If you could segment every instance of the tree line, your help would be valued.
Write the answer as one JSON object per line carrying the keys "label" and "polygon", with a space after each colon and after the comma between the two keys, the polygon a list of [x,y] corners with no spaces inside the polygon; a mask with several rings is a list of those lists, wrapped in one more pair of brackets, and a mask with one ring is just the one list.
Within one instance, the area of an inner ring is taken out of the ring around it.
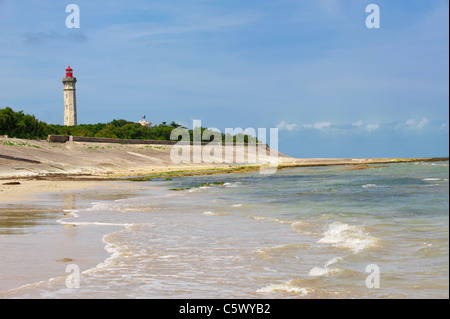
{"label": "tree line", "polygon": [[[170,140],[172,130],[179,127],[184,128],[184,127],[173,121],[169,124],[166,122],[149,127],[143,126],[138,123],[132,122],[122,119],[112,121],[108,123],[84,124],[73,126],[68,126],[52,124],[48,124],[39,120],[33,115],[24,114],[23,111],[16,112],[9,107],[0,108],[0,135],[7,135],[11,137],[27,139],[46,139],[48,135],[67,135],[89,137],[116,138],[123,139]],[[238,134],[232,137],[235,140],[248,142],[248,135]],[[201,127],[202,135],[208,135],[209,129]],[[189,130],[191,141],[193,138],[193,131]],[[223,142],[227,136],[221,132]],[[210,140],[214,137],[211,135]]]}

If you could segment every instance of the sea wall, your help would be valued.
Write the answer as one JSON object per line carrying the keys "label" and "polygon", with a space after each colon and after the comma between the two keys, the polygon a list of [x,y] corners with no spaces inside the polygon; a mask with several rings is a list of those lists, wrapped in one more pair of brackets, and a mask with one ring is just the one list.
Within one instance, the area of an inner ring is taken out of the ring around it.
{"label": "sea wall", "polygon": [[[73,136],[63,135],[48,135],[47,141],[54,143],[79,142],[98,143],[105,143],[128,144],[141,144],[174,145],[182,142],[175,141],[169,140],[151,140],[129,139],[108,138],[88,137]],[[215,145],[212,142],[202,141],[200,145]],[[234,143],[235,146],[248,145],[248,143]],[[266,144],[262,145],[267,148]],[[189,144],[193,145],[193,141]]]}

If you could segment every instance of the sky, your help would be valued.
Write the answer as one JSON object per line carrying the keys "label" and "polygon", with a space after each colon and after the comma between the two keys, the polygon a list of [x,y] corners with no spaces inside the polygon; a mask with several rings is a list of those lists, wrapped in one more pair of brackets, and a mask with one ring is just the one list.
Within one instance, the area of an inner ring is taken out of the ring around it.
{"label": "sky", "polygon": [[[78,124],[105,123],[116,118],[139,122],[143,115],[154,124],[174,121],[192,129],[193,120],[201,120],[202,126],[215,128],[223,132],[228,128],[278,128],[278,149],[287,155],[306,158],[367,157],[447,157],[449,153],[449,9],[448,0],[179,0],[112,0],[104,1],[0,0],[0,109],[8,106],[17,111],[22,110],[48,123],[63,124],[63,79],[67,66],[71,66],[77,79]],[[65,12],[68,4],[76,4],[80,11],[80,28],[68,28],[65,21],[72,12]],[[379,7],[379,28],[368,28],[365,21],[372,13],[365,10],[371,3]]]}

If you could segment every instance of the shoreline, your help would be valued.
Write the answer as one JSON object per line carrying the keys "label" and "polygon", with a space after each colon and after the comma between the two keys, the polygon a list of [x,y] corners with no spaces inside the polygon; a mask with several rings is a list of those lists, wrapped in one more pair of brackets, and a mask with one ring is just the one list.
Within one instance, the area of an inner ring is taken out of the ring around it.
{"label": "shoreline", "polygon": [[[189,162],[174,163],[172,159],[173,145],[159,145],[129,144],[68,142],[64,143],[53,143],[43,140],[30,140],[0,137],[0,181],[13,179],[60,180],[80,180],[89,181],[106,179],[110,180],[146,176],[165,175],[169,174],[211,174],[247,171],[267,168],[269,165],[260,163],[276,158],[277,164],[278,169],[338,165],[361,165],[399,163],[425,161],[448,161],[449,157],[413,158],[294,158],[279,152],[273,153],[266,150],[265,154],[254,154],[252,148],[239,148],[244,156],[235,162],[228,162],[222,153],[211,155],[210,149],[202,146],[202,149],[187,149],[190,155]],[[236,145],[232,155],[237,157],[238,150]],[[204,158],[208,153],[211,157],[207,158],[209,162],[205,162]],[[248,159],[253,158],[253,163]]]}
{"label": "shoreline", "polygon": [[[220,168],[214,167],[198,169],[192,168],[181,170],[178,168],[154,171],[143,175],[144,171],[139,174],[135,171],[125,174],[123,173],[115,175],[111,174],[75,174],[71,173],[43,174],[27,176],[20,175],[14,176],[0,176],[0,204],[28,201],[32,201],[34,196],[41,193],[54,193],[72,191],[81,191],[97,187],[107,182],[128,181],[150,181],[153,179],[162,179],[166,178],[224,174],[253,172],[259,170],[261,166],[250,165],[231,168]],[[432,162],[449,161],[445,158],[412,158],[410,159],[373,159],[361,161],[353,161],[337,159],[322,159],[302,160],[302,163],[283,165],[279,165],[278,170],[291,169],[301,167],[341,166],[341,170],[362,170],[380,167],[371,165],[390,164],[420,162]]]}
{"label": "shoreline", "polygon": [[[251,164],[237,165],[213,164],[196,166],[187,164],[175,166],[171,165],[143,165],[138,161],[133,168],[114,170],[84,170],[81,166],[77,169],[66,170],[62,172],[52,172],[40,162],[24,164],[23,159],[18,162],[10,159],[7,160],[0,158],[0,204],[15,202],[32,201],[34,196],[40,193],[51,193],[84,190],[102,185],[106,182],[123,181],[150,181],[154,179],[208,175],[254,172],[268,166]],[[290,158],[283,155],[277,169],[281,170],[304,167],[340,166],[344,170],[362,170],[378,167],[373,165],[419,162],[433,162],[448,161],[449,158],[369,158],[354,159],[334,158],[302,159]],[[33,173],[24,174],[23,169]]]}
{"label": "shoreline", "polygon": [[[189,164],[174,165],[170,161],[170,148],[161,149],[160,146],[124,145],[114,146],[106,144],[96,145],[92,143],[87,146],[77,142],[69,142],[61,145],[50,143],[46,141],[38,141],[0,138],[0,170],[0,209],[11,209],[23,205],[31,207],[50,194],[75,194],[103,186],[109,187],[112,183],[123,181],[130,181],[134,182],[169,179],[173,177],[181,177],[253,172],[260,170],[263,165],[248,164],[244,165],[218,163],[193,165]],[[340,166],[338,170],[361,170],[374,168],[381,164],[390,164],[414,162],[429,162],[448,161],[448,158],[363,158],[359,159],[343,158],[296,159],[279,153],[279,161],[278,170],[282,170],[303,167]],[[6,139],[9,143],[1,142]],[[98,147],[103,150],[94,150]]]}

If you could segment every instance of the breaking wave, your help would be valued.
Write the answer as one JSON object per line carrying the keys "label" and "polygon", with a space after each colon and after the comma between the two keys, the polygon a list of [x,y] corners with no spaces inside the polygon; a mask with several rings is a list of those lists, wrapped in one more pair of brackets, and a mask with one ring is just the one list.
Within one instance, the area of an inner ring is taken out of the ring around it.
{"label": "breaking wave", "polygon": [[377,243],[378,239],[369,235],[365,230],[364,226],[357,226],[339,222],[336,222],[328,226],[327,230],[323,234],[324,236],[317,242],[321,243],[330,244],[334,247],[346,249],[353,251],[355,254],[365,249],[374,247]]}

